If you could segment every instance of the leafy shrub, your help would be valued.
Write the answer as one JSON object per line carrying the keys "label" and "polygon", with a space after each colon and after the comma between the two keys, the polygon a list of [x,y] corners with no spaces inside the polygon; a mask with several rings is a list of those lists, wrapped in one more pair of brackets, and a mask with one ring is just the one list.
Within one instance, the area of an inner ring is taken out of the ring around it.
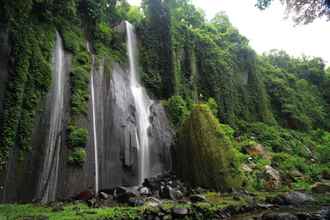
{"label": "leafy shrub", "polygon": [[309,166],[307,162],[304,158],[296,156],[291,155],[286,153],[275,153],[274,155],[273,153],[272,166],[279,168],[279,169],[287,172],[295,170],[297,170],[303,173],[303,174],[307,174],[308,172]]}
{"label": "leafy shrub", "polygon": [[234,148],[234,144],[224,131],[222,126],[206,104],[199,105],[195,105],[190,115],[183,124],[178,133],[178,142],[175,148],[175,169],[179,177],[193,185],[197,185],[213,189],[224,190],[241,186],[243,180],[239,168],[239,160]]}
{"label": "leafy shrub", "polygon": [[85,149],[81,148],[74,148],[70,153],[68,161],[69,164],[75,166],[82,166],[86,160],[86,153]]}
{"label": "leafy shrub", "polygon": [[182,97],[180,96],[172,96],[168,101],[166,105],[167,109],[168,112],[171,120],[175,126],[179,126],[187,116],[188,114],[188,110],[186,104],[186,103]]}
{"label": "leafy shrub", "polygon": [[78,67],[74,68],[72,72],[71,73],[71,81],[72,87],[71,92],[72,90],[71,104],[71,108],[72,114],[76,115],[77,114],[85,114],[87,111],[87,106],[89,98],[88,84],[89,82],[89,72],[84,68],[78,66]]}
{"label": "leafy shrub", "polygon": [[209,98],[207,102],[207,104],[212,112],[213,114],[213,115],[217,116],[218,114],[218,105],[216,101],[214,100],[216,99],[210,98]]}
{"label": "leafy shrub", "polygon": [[87,129],[83,128],[79,128],[72,126],[71,125],[69,129],[68,144],[73,148],[83,148],[85,147],[87,143],[88,133]]}

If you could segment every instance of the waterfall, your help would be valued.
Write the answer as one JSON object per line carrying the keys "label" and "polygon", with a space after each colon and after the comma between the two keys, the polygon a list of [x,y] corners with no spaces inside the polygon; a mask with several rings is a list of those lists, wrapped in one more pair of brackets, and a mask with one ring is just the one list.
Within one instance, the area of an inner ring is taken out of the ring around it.
{"label": "waterfall", "polygon": [[56,46],[54,51],[53,60],[53,68],[52,87],[50,93],[51,106],[49,122],[49,128],[48,135],[45,147],[45,157],[42,170],[41,175],[39,182],[38,193],[37,197],[42,203],[46,203],[51,201],[55,201],[57,188],[58,179],[59,163],[62,137],[61,133],[63,128],[63,119],[64,97],[64,77],[65,71],[64,54],[63,43],[60,36],[56,31]]}
{"label": "waterfall", "polygon": [[143,179],[150,177],[150,158],[149,141],[148,130],[150,126],[150,106],[152,105],[152,101],[147,95],[144,89],[139,82],[137,74],[138,74],[137,59],[137,46],[135,33],[134,28],[130,23],[126,22],[127,42],[127,47],[129,62],[130,84],[130,88],[134,99],[136,111],[136,117],[137,121],[136,124],[137,128],[139,159],[139,180],[141,184],[145,180]]}
{"label": "waterfall", "polygon": [[95,193],[97,194],[99,191],[99,171],[98,152],[98,145],[97,136],[96,117],[96,109],[95,96],[94,77],[95,59],[95,55],[91,53],[90,45],[87,42],[87,47],[89,54],[90,52],[92,56],[92,63],[90,85],[91,89],[92,113],[93,138],[94,152],[95,172]]}

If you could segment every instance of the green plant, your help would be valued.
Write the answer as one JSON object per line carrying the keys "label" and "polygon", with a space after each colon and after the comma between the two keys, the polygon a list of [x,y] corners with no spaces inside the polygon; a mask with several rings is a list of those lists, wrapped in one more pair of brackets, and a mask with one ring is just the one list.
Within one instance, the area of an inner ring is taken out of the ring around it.
{"label": "green plant", "polygon": [[181,124],[187,116],[188,114],[188,110],[186,104],[184,100],[181,96],[173,96],[167,101],[166,108],[167,106],[167,111],[169,114],[171,120],[175,126],[180,126]]}
{"label": "green plant", "polygon": [[210,98],[209,98],[207,102],[207,104],[212,112],[213,114],[213,115],[217,116],[218,114],[218,105],[215,100],[216,99]]}
{"label": "green plant", "polygon": [[86,150],[82,148],[74,148],[74,149],[70,151],[68,161],[69,164],[75,166],[82,166],[86,160]]}
{"label": "green plant", "polygon": [[243,181],[243,179],[239,169],[239,160],[235,150],[234,149],[234,144],[229,136],[228,137],[217,119],[206,104],[202,104],[198,105],[195,105],[189,117],[187,118],[178,132],[178,137],[177,144],[174,150],[175,152],[175,170],[178,176],[189,183],[194,186],[198,185],[201,186],[221,190],[227,190],[232,187],[240,187]]}
{"label": "green plant", "polygon": [[71,148],[77,148],[77,147],[81,148],[85,148],[87,143],[88,133],[87,129],[83,128],[79,128],[72,126],[70,126],[69,129],[68,143]]}

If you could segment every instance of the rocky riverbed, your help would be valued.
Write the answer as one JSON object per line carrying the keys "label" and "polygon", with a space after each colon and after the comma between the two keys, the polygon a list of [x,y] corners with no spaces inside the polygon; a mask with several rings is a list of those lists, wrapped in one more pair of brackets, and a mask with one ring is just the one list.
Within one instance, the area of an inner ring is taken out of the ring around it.
{"label": "rocky riverbed", "polygon": [[111,189],[103,189],[96,195],[91,191],[85,191],[80,193],[70,200],[43,205],[36,204],[22,205],[0,205],[0,216],[10,219],[41,219],[45,220],[50,219],[96,219],[100,220],[107,219],[144,219],[148,220],[193,219],[219,219],[248,220],[252,219],[259,220],[323,220],[330,219],[330,197],[325,191],[321,194],[312,194],[305,192],[257,192],[237,191],[233,190],[226,193],[210,192],[202,188],[193,188],[189,187],[182,182],[171,175],[159,177],[146,180],[141,187],[130,188],[124,187],[119,187]]}

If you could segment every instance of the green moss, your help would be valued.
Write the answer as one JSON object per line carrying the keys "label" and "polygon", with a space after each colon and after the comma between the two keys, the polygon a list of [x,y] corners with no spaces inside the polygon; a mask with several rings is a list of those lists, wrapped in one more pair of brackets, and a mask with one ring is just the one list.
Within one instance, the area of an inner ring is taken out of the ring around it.
{"label": "green moss", "polygon": [[79,122],[85,118],[88,110],[89,92],[90,74],[92,62],[91,61],[91,56],[88,52],[86,46],[86,41],[83,32],[72,23],[66,22],[61,22],[61,30],[63,37],[65,49],[73,53],[72,62],[72,68],[70,74],[71,96],[71,110],[70,114],[71,120],[68,129],[68,144],[70,148],[70,153],[68,159],[68,163],[71,165],[81,167],[85,161],[86,155],[86,151],[83,149],[87,146],[88,130],[79,126],[78,127]]}
{"label": "green moss", "polygon": [[242,181],[238,165],[238,160],[233,149],[234,145],[229,137],[226,136],[226,133],[223,128],[210,110],[207,105],[195,105],[189,118],[184,123],[178,134],[178,143],[175,149],[175,169],[178,176],[192,185],[206,187],[221,190],[226,190],[230,188],[241,187]]}
{"label": "green moss", "polygon": [[11,57],[14,59],[10,66],[9,79],[9,83],[6,90],[4,112],[2,118],[0,158],[1,166],[5,165],[10,149],[17,145],[23,152],[27,152],[30,148],[33,125],[35,125],[35,117],[42,99],[48,91],[51,81],[51,56],[55,38],[52,26],[47,26],[41,23],[29,23],[11,29],[10,36],[12,47]]}

